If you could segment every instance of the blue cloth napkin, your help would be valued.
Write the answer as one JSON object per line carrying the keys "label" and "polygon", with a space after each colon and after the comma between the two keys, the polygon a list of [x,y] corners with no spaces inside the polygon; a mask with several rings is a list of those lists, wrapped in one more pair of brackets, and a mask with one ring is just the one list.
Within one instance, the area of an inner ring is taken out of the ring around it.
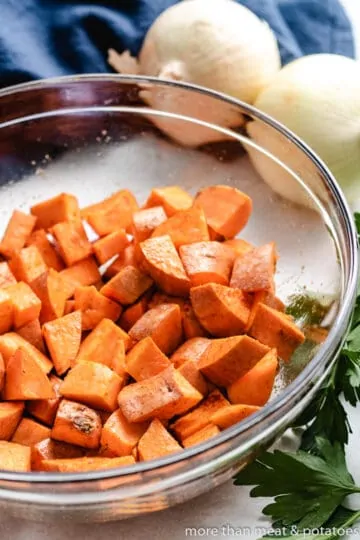
{"label": "blue cloth napkin", "polygon": [[[154,20],[163,10],[178,2],[174,0],[12,0],[0,0],[0,87],[35,79],[69,74],[103,72],[111,71],[106,61],[108,47],[120,51],[129,49],[134,56],[138,53],[147,30]],[[351,25],[346,14],[338,0],[238,0],[269,23],[277,36],[284,64],[307,53],[328,52],[354,57],[354,47]]]}

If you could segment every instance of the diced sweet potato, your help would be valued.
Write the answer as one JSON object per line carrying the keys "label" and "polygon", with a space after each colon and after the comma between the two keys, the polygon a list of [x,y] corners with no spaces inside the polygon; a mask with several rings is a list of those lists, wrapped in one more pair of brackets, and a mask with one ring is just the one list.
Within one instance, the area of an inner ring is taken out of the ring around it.
{"label": "diced sweet potato", "polygon": [[249,317],[252,303],[251,299],[240,290],[213,283],[210,283],[196,287],[193,287],[190,291],[190,299],[196,316],[204,328],[213,335],[219,337],[231,336],[240,334],[245,331]]}
{"label": "diced sweet potato", "polygon": [[43,327],[43,334],[56,371],[58,375],[64,374],[73,364],[78,353],[81,341],[82,329],[82,316],[80,311],[74,311],[73,313],[64,316],[53,321],[47,322]]}
{"label": "diced sweet potato", "polygon": [[132,227],[131,231],[133,235],[136,242],[141,242],[149,238],[154,230],[168,219],[163,207],[161,206],[153,206],[155,207],[140,210],[133,215]]}
{"label": "diced sweet potato", "polygon": [[101,419],[98,413],[85,405],[63,399],[59,406],[51,434],[51,438],[57,440],[65,442],[86,448],[93,449],[98,448],[100,444],[101,430],[102,428]]}
{"label": "diced sweet potato", "polygon": [[21,472],[29,472],[31,469],[31,451],[30,447],[25,446],[11,442],[4,441],[0,441],[0,470],[12,471]]}
{"label": "diced sweet potato", "polygon": [[156,375],[165,369],[170,365],[170,361],[161,351],[151,337],[146,337],[140,341],[131,349],[126,358],[126,370],[136,381],[140,381]]}
{"label": "diced sweet potato", "polygon": [[42,335],[42,331],[39,319],[35,319],[20,328],[17,329],[17,333],[23,338],[40,351],[40,352],[45,353],[45,348],[43,339]]}
{"label": "diced sweet potato", "polygon": [[106,269],[105,276],[108,278],[112,278],[125,267],[129,265],[136,266],[135,253],[135,247],[133,243],[131,243],[124,249],[110,266]]}
{"label": "diced sweet potato", "polygon": [[52,472],[73,473],[114,468],[131,465],[135,463],[133,456],[124,456],[122,457],[113,458],[99,457],[84,457],[69,459],[63,459],[43,460],[42,465],[42,470],[45,471]]}
{"label": "diced sweet potato", "polygon": [[8,361],[6,367],[6,376],[3,394],[5,400],[22,400],[47,399],[55,397],[55,394],[48,378],[44,372],[32,356],[28,354],[27,350],[23,348],[18,348],[15,353]]}
{"label": "diced sweet potato", "polygon": [[12,284],[16,283],[16,279],[12,272],[8,263],[8,262],[4,261],[0,263],[0,289],[5,288]]}
{"label": "diced sweet potato", "polygon": [[15,328],[19,328],[39,318],[42,306],[40,298],[36,295],[27,283],[23,282],[19,282],[6,288],[6,291],[10,298],[13,310],[13,323]]}
{"label": "diced sweet potato", "polygon": [[22,416],[24,409],[24,404],[21,400],[17,402],[0,402],[0,440],[10,440],[18,425]]}
{"label": "diced sweet potato", "polygon": [[208,332],[204,329],[198,320],[192,307],[189,303],[185,303],[182,310],[182,323],[184,335],[187,340],[197,337],[204,337],[208,336]]}
{"label": "diced sweet potato", "polygon": [[86,219],[99,236],[105,236],[121,228],[126,229],[131,225],[133,213],[138,210],[138,205],[134,196],[130,191],[124,189],[114,194],[110,197],[99,203],[87,207],[81,210],[82,219]]}
{"label": "diced sweet potato", "polygon": [[186,274],[180,258],[172,241],[169,235],[150,238],[139,244],[142,260],[141,264],[144,269],[153,279],[162,290],[171,295],[187,296],[190,288],[190,281]]}
{"label": "diced sweet potato", "polygon": [[230,405],[219,410],[214,413],[210,416],[210,421],[221,429],[225,429],[243,420],[252,414],[260,410],[260,407],[251,405],[236,404],[238,405]]}
{"label": "diced sweet potato", "polygon": [[182,441],[184,448],[187,448],[194,445],[199,444],[219,434],[221,430],[216,426],[212,424],[209,424],[203,428],[190,436],[186,438]]}
{"label": "diced sweet potato", "polygon": [[218,283],[224,285],[228,285],[235,257],[233,250],[229,247],[219,242],[212,242],[199,242],[188,245],[184,245],[180,247],[179,253],[186,272],[190,279],[193,287],[209,283]]}
{"label": "diced sweet potato", "polygon": [[237,404],[243,404],[257,406],[261,406],[265,405],[271,395],[278,366],[278,362],[276,350],[272,349],[251,369],[241,377],[230,385],[227,390],[230,402]]}
{"label": "diced sweet potato", "polygon": [[254,248],[254,246],[248,242],[242,239],[237,238],[233,238],[233,239],[226,240],[223,244],[231,248],[234,252],[236,257],[237,257],[241,256],[250,251]]}
{"label": "diced sweet potato", "polygon": [[231,384],[250,370],[269,350],[267,346],[252,338],[245,335],[213,340],[210,346],[206,349],[199,361],[198,366],[202,372],[211,381],[220,386],[225,387]]}
{"label": "diced sweet potato", "polygon": [[198,193],[195,199],[195,204],[201,206],[204,210],[208,225],[217,233],[227,238],[232,238],[238,234],[246,225],[252,210],[252,200],[248,196],[237,189],[226,185],[216,185],[207,187]]}
{"label": "diced sweet potato", "polygon": [[268,291],[264,291],[264,298],[263,303],[276,310],[281,312],[285,312],[285,305],[279,297],[275,296],[272,292]]}
{"label": "diced sweet potato", "polygon": [[192,359],[190,359],[181,364],[181,365],[178,369],[179,373],[195,388],[204,396],[206,396],[208,392],[209,388],[207,382],[198,368],[197,361]]}
{"label": "diced sweet potato", "polygon": [[74,221],[70,222],[62,222],[58,223],[52,227],[51,231],[56,240],[59,251],[67,266],[71,266],[89,257],[92,253],[92,246],[88,239],[81,221]]}
{"label": "diced sweet potato", "polygon": [[148,301],[145,294],[145,296],[141,297],[137,302],[130,306],[125,309],[122,314],[119,322],[120,326],[127,332],[131,329],[138,320],[146,313],[148,306]]}
{"label": "diced sweet potato", "polygon": [[115,321],[120,317],[122,310],[121,306],[117,303],[111,300],[96,290],[94,286],[88,287],[78,287],[75,291],[75,309],[81,311],[82,315],[82,330],[90,330],[94,328],[105,318]]}
{"label": "diced sweet potato", "polygon": [[93,250],[97,260],[99,263],[101,265],[105,263],[115,256],[121,253],[129,243],[126,233],[125,229],[120,229],[113,232],[108,235],[101,238],[93,243]]}
{"label": "diced sweet potato", "polygon": [[44,469],[42,464],[44,460],[51,460],[79,458],[84,456],[85,450],[79,447],[63,442],[57,441],[47,438],[32,446],[31,451],[31,469],[35,471],[43,471]]}
{"label": "diced sweet potato", "polygon": [[173,366],[169,367],[153,377],[127,386],[122,389],[119,395],[119,405],[122,412],[129,422],[142,422],[153,418],[168,419],[175,415],[182,414],[197,404],[202,399],[202,395],[194,388],[193,388],[183,376],[175,370]]}
{"label": "diced sweet potato", "polygon": [[23,248],[35,225],[36,221],[36,217],[25,214],[17,210],[15,210],[12,215],[6,229],[3,237],[0,243],[0,254],[8,258],[18,251]]}
{"label": "diced sweet potato", "polygon": [[156,344],[165,355],[171,354],[177,348],[181,341],[182,337],[181,312],[179,306],[175,304],[163,304],[148,311],[141,317],[129,331],[129,336],[135,341],[139,341],[147,337],[151,337]]}
{"label": "diced sweet potato", "polygon": [[289,361],[293,353],[298,346],[304,342],[305,338],[303,333],[289,317],[284,314],[261,303],[260,303],[256,312],[253,324],[250,330],[250,334],[261,342],[270,347],[277,349],[278,356],[285,361]]}
{"label": "diced sweet potato", "polygon": [[[0,394],[2,390],[4,385],[5,379],[5,365],[3,357],[1,353],[0,354]],[[1,436],[0,438],[1,440]]]}
{"label": "diced sweet potato", "polygon": [[36,225],[37,229],[49,229],[59,222],[63,222],[78,221],[80,216],[79,211],[78,202],[75,196],[65,193],[61,193],[61,194],[50,199],[41,202],[31,207],[31,214],[37,217]]}
{"label": "diced sweet potato", "polygon": [[54,375],[50,375],[49,379],[52,387],[54,391],[56,397],[49,399],[29,401],[26,406],[28,413],[45,424],[49,426],[53,425],[58,408],[61,400],[61,396],[59,392],[60,385],[62,384],[62,380]]}
{"label": "diced sweet potato", "polygon": [[176,368],[180,366],[189,360],[193,360],[197,363],[205,351],[210,345],[212,341],[210,339],[199,337],[195,337],[197,338],[192,338],[184,342],[172,355],[170,359]]}
{"label": "diced sweet potato", "polygon": [[182,450],[182,448],[176,440],[170,434],[161,422],[161,421],[155,418],[141,438],[138,443],[138,453],[140,461],[146,461],[162,457]]}
{"label": "diced sweet potato", "polygon": [[48,268],[52,268],[57,271],[61,271],[65,266],[60,256],[54,246],[50,241],[45,230],[40,229],[33,232],[27,241],[27,245],[36,246],[36,247],[40,253],[43,260]]}
{"label": "diced sweet potato", "polygon": [[39,423],[31,419],[27,418],[23,418],[20,422],[15,431],[12,437],[11,441],[15,443],[21,444],[27,446],[32,446],[50,437],[51,430]]}
{"label": "diced sweet potato", "polygon": [[65,307],[65,303],[68,296],[68,292],[66,287],[66,283],[60,274],[53,269],[49,269],[49,271],[40,276],[30,284],[32,289],[41,302],[40,321],[42,324],[60,317],[63,315]]}
{"label": "diced sweet potato", "polygon": [[60,392],[65,398],[83,403],[97,409],[101,409],[112,412],[117,409],[117,398],[122,385],[122,381],[118,375],[106,365],[96,362],[86,362],[84,361],[77,364],[69,371],[60,387]]}
{"label": "diced sweet potato", "polygon": [[178,249],[183,245],[189,244],[197,242],[209,241],[209,234],[205,215],[203,209],[199,206],[194,206],[187,210],[180,211],[175,214],[166,221],[157,227],[152,233],[152,237],[161,237],[168,235],[171,239],[175,247]]}
{"label": "diced sweet potato", "polygon": [[276,255],[275,244],[272,242],[254,249],[237,258],[235,261],[230,283],[231,287],[240,289],[247,292],[269,291],[274,292],[274,276],[276,265]]}
{"label": "diced sweet potato", "polygon": [[4,289],[0,289],[0,334],[4,333],[11,329],[14,321],[14,307],[10,296],[8,292],[7,293],[8,288]]}
{"label": "diced sweet potato", "polygon": [[180,211],[189,209],[193,203],[193,198],[188,193],[178,186],[166,186],[168,187],[156,188],[152,190],[145,206],[147,209],[156,206],[162,206],[169,217]]}
{"label": "diced sweet potato", "polygon": [[100,281],[101,277],[98,267],[93,257],[89,257],[60,272],[60,275],[66,283],[69,289],[67,293],[67,298],[70,298],[74,293],[77,287],[84,286],[89,286],[94,285]]}
{"label": "diced sweet potato", "polygon": [[66,300],[65,305],[64,311],[64,315],[67,315],[75,311],[75,300]]}
{"label": "diced sweet potato", "polygon": [[24,349],[27,353],[41,369],[45,373],[49,373],[53,367],[52,362],[43,354],[22,337],[16,333],[11,332],[0,336],[0,353],[2,354],[6,368],[10,359],[16,352],[20,348]]}
{"label": "diced sweet potato", "polygon": [[153,280],[148,276],[133,266],[129,265],[124,268],[106,284],[102,288],[100,292],[105,296],[124,305],[132,304],[153,285]]}
{"label": "diced sweet potato", "polygon": [[229,402],[218,389],[216,389],[210,393],[206,399],[197,407],[192,411],[178,419],[170,425],[171,430],[175,433],[178,438],[182,441],[205,427],[209,424],[211,415],[217,411],[229,405]]}
{"label": "diced sweet potato", "polygon": [[120,409],[114,411],[105,423],[103,427],[101,438],[101,445],[111,451],[117,456],[125,456],[130,454],[148,427],[148,423],[129,423],[122,413]]}
{"label": "diced sweet potato", "polygon": [[11,270],[18,281],[22,281],[29,284],[47,271],[47,267],[38,249],[35,245],[31,245],[22,249],[16,253],[14,253],[9,263]]}

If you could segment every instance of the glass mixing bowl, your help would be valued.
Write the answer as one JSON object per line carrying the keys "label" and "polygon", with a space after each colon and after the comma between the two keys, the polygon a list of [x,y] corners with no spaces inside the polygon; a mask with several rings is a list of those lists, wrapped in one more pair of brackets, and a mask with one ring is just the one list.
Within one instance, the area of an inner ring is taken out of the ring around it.
{"label": "glass mixing bowl", "polygon": [[[93,75],[41,81],[5,89],[0,92],[0,232],[4,228],[13,208],[27,209],[35,202],[65,191],[75,193],[83,206],[99,200],[121,188],[130,188],[142,202],[154,186],[176,184],[195,194],[203,186],[220,183],[236,186],[250,195],[254,203],[253,216],[241,236],[256,244],[276,241],[279,253],[276,291],[302,322],[320,325],[328,336],[321,345],[311,336],[296,353],[290,365],[281,367],[272,399],[259,412],[208,441],[177,454],[125,468],[77,474],[21,473],[0,472],[0,508],[17,516],[47,521],[59,517],[88,522],[119,519],[168,507],[203,493],[230,478],[256,454],[275,440],[307,405],[328,373],[347,329],[355,296],[357,272],[357,241],[351,214],[339,189],[329,171],[309,148],[278,123],[250,106],[220,94],[193,86],[137,77]],[[281,198],[276,192],[285,190],[291,200],[300,201],[302,206]]]}

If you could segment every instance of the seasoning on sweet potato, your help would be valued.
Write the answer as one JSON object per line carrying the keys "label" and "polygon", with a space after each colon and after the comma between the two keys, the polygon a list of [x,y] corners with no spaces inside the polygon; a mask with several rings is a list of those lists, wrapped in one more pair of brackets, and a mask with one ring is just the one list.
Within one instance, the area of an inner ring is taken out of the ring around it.
{"label": "seasoning on sweet potato", "polygon": [[210,416],[210,421],[221,429],[225,429],[243,420],[252,414],[260,410],[260,407],[251,405],[237,404],[235,405],[230,405],[219,410],[214,413]]}
{"label": "seasoning on sweet potato", "polygon": [[150,275],[159,287],[165,292],[171,295],[187,296],[190,288],[190,281],[185,272],[183,265],[170,236],[166,235],[153,238],[150,238],[139,244],[139,248],[142,256],[142,266],[146,272]]}
{"label": "seasoning on sweet potato", "polygon": [[0,334],[4,333],[11,329],[14,322],[14,307],[10,296],[6,289],[0,289]]}
{"label": "seasoning on sweet potato", "polygon": [[45,471],[52,472],[73,473],[114,468],[133,465],[136,462],[132,456],[125,456],[121,457],[110,458],[102,457],[84,457],[69,459],[61,459],[43,460],[42,465],[42,470]]}
{"label": "seasoning on sweet potato", "polygon": [[120,392],[118,400],[121,411],[129,422],[142,422],[153,418],[168,419],[175,415],[184,413],[201,401],[202,395],[194,388],[190,384],[182,375],[175,370],[173,366],[170,366],[158,374],[145,380],[125,386]]}
{"label": "seasoning on sweet potato", "polygon": [[12,471],[21,472],[29,472],[31,469],[31,451],[30,447],[24,446],[16,443],[4,441],[0,441],[0,470]]}
{"label": "seasoning on sweet potato", "polygon": [[11,439],[12,442],[20,444],[27,446],[32,446],[50,437],[51,430],[39,423],[31,419],[27,418],[22,418],[13,435]]}
{"label": "seasoning on sweet potato", "polygon": [[24,404],[21,400],[16,402],[0,402],[0,440],[10,440],[18,425],[22,416],[24,409]]}
{"label": "seasoning on sweet potato", "polygon": [[272,348],[277,348],[278,356],[286,362],[290,360],[291,356],[297,347],[304,342],[305,338],[304,334],[288,316],[270,307],[260,303],[256,312],[253,324],[250,330],[250,335],[257,339],[262,343]]}
{"label": "seasoning on sweet potato", "polygon": [[99,292],[97,290],[93,285],[88,287],[78,287],[75,291],[75,309],[81,311],[82,315],[82,330],[90,330],[94,328],[105,318],[115,321],[120,317],[123,308],[117,303],[109,299]]}
{"label": "seasoning on sweet potato", "polygon": [[101,276],[95,260],[92,256],[77,263],[72,266],[61,271],[60,274],[61,278],[65,281],[68,287],[67,298],[70,298],[74,293],[77,287],[94,285],[100,281]]}
{"label": "seasoning on sweet potato", "polygon": [[241,256],[250,251],[254,248],[254,246],[248,242],[242,239],[237,238],[233,238],[224,241],[223,244],[224,245],[231,248],[234,252],[235,253],[235,257],[237,257]]}
{"label": "seasoning on sweet potato", "polygon": [[180,211],[189,209],[193,203],[193,198],[179,186],[168,186],[160,188],[156,188],[152,190],[145,204],[145,208],[149,208],[157,206],[162,206],[169,217]]}
{"label": "seasoning on sweet potato", "polygon": [[69,371],[60,387],[60,394],[68,399],[83,403],[93,408],[113,412],[117,407],[117,398],[122,385],[122,381],[118,375],[106,365],[96,362],[88,362],[84,361],[77,364]]}
{"label": "seasoning on sweet potato", "polygon": [[141,317],[146,313],[148,306],[148,300],[145,294],[135,303],[124,310],[120,318],[119,324],[127,333]]}
{"label": "seasoning on sweet potato", "polygon": [[44,372],[34,359],[33,357],[28,354],[27,350],[21,347],[17,349],[15,353],[8,361],[6,367],[6,373],[5,384],[3,392],[4,399],[8,401],[15,400],[30,400],[47,399],[55,397],[54,391],[48,378]]}
{"label": "seasoning on sweet potato", "polygon": [[231,287],[240,289],[247,292],[267,291],[274,292],[274,276],[276,265],[276,255],[275,244],[271,242],[246,253],[237,258],[235,261],[230,283]]}
{"label": "seasoning on sweet potato", "polygon": [[175,433],[178,438],[182,441],[196,432],[197,432],[209,424],[211,415],[218,410],[229,405],[229,402],[217,388],[208,395],[208,397],[204,400],[192,411],[178,419],[170,425],[171,430]]}
{"label": "seasoning on sweet potato", "polygon": [[166,221],[157,227],[153,232],[151,237],[161,237],[167,235],[170,237],[174,245],[178,250],[183,245],[189,244],[197,242],[209,241],[209,234],[206,220],[203,208],[194,206],[187,210],[180,211],[175,214]]}
{"label": "seasoning on sweet potato", "polygon": [[254,367],[237,380],[230,385],[227,390],[229,399],[231,403],[242,404],[257,406],[262,406],[266,404],[272,392],[278,365],[277,353],[275,349],[272,349],[261,359],[256,363]]}
{"label": "seasoning on sweet potato", "polygon": [[24,349],[27,353],[41,369],[45,373],[49,373],[53,367],[52,362],[43,354],[27,341],[18,334],[13,332],[9,332],[0,336],[0,353],[2,354],[6,368],[10,359],[16,352],[20,348]]}
{"label": "seasoning on sweet potato", "polygon": [[49,271],[40,276],[31,283],[31,287],[34,292],[41,302],[40,323],[42,324],[60,317],[63,315],[65,307],[65,303],[69,293],[66,283],[62,277],[61,274],[50,268]]}
{"label": "seasoning on sweet potato", "polygon": [[63,442],[52,440],[51,438],[47,438],[32,446],[31,451],[31,469],[34,471],[43,471],[44,469],[42,464],[44,460],[50,460],[79,458],[84,456],[85,450],[79,447]]}
{"label": "seasoning on sweet potato", "polygon": [[43,327],[43,335],[56,371],[58,375],[64,374],[73,364],[78,353],[81,341],[82,331],[82,315],[80,311],[74,311],[74,312],[59,318],[53,321],[47,322]]}
{"label": "seasoning on sweet potato", "polygon": [[190,279],[193,287],[211,282],[224,285],[228,285],[235,257],[233,250],[229,247],[219,242],[212,242],[198,242],[180,247],[179,253],[186,272]]}
{"label": "seasoning on sweet potato", "polygon": [[209,423],[208,425],[186,438],[182,441],[183,447],[186,448],[199,444],[219,434],[221,430],[216,426]]}
{"label": "seasoning on sweet potato", "polygon": [[198,363],[198,367],[209,380],[222,387],[225,387],[233,383],[251,369],[269,350],[267,346],[248,336],[235,336],[227,338],[212,340],[211,344],[204,352]]}
{"label": "seasoning on sweet potato", "polygon": [[30,322],[22,327],[17,329],[17,333],[23,338],[40,351],[40,352],[45,353],[45,348],[43,339],[42,335],[42,331],[39,319],[35,319]]}
{"label": "seasoning on sweet potato", "polygon": [[92,253],[92,246],[88,239],[81,221],[74,221],[70,222],[62,222],[58,223],[52,227],[51,231],[56,241],[60,253],[67,266],[71,266],[89,257]]}
{"label": "seasoning on sweet potato", "polygon": [[134,237],[135,242],[141,242],[149,238],[154,230],[168,219],[164,209],[162,206],[153,206],[155,207],[143,209],[138,211],[133,214],[133,218],[131,231]]}
{"label": "seasoning on sweet potato", "polygon": [[9,262],[10,267],[17,280],[25,282],[29,284],[45,272],[47,271],[47,267],[38,249],[35,245],[31,245],[22,249],[13,255]]}
{"label": "seasoning on sweet potato", "polygon": [[5,377],[5,365],[3,357],[1,353],[0,354],[0,394],[2,390],[4,385]]}
{"label": "seasoning on sweet potato", "polygon": [[273,292],[267,291],[265,291],[263,303],[272,308],[276,310],[281,312],[285,312],[285,305],[280,298],[274,295]]}
{"label": "seasoning on sweet potato", "polygon": [[187,299],[177,296],[173,296],[157,291],[152,296],[149,300],[148,305],[151,309],[158,306],[162,304],[177,304],[180,308],[181,311],[183,311],[184,307],[187,303]]}
{"label": "seasoning on sweet potato", "polygon": [[148,423],[129,423],[126,419],[119,408],[111,414],[111,415],[105,423],[103,427],[101,438],[101,445],[111,451],[117,456],[123,456],[130,455],[133,449],[148,427]]}
{"label": "seasoning on sweet potato", "polygon": [[162,352],[150,336],[149,336],[136,343],[128,353],[126,357],[126,370],[136,381],[140,381],[156,375],[165,369],[170,365],[170,361]]}
{"label": "seasoning on sweet potato", "polygon": [[129,191],[125,189],[119,191],[101,202],[87,207],[81,210],[81,217],[86,220],[96,232],[100,236],[105,236],[121,228],[126,229],[131,225],[133,213],[138,210],[138,204],[133,194]]}
{"label": "seasoning on sweet potato", "polygon": [[98,448],[100,444],[101,430],[102,428],[101,419],[98,413],[85,405],[64,399],[63,399],[60,404],[57,412],[51,434],[51,438],[57,440],[65,442],[86,448],[93,449]]}
{"label": "seasoning on sweet potato", "polygon": [[198,320],[192,307],[190,303],[185,303],[182,310],[182,323],[184,335],[187,340],[197,337],[204,337],[209,336],[207,332],[202,326]]}
{"label": "seasoning on sweet potato", "polygon": [[16,279],[12,272],[8,263],[8,262],[4,261],[0,263],[0,289],[5,288],[12,284],[16,283]]}
{"label": "seasoning on sweet potato", "polygon": [[36,228],[39,229],[49,229],[57,223],[62,222],[78,221],[80,216],[78,202],[75,196],[65,193],[58,194],[59,195],[47,200],[41,202],[31,207],[31,214],[37,217]]}
{"label": "seasoning on sweet potato", "polygon": [[136,266],[135,253],[135,247],[133,243],[131,243],[124,249],[110,266],[106,269],[105,276],[108,278],[112,278],[125,267],[129,265]]}
{"label": "seasoning on sweet potato", "polygon": [[120,254],[125,248],[129,243],[128,237],[127,237],[125,229],[120,229],[113,232],[108,235],[103,237],[99,239],[93,243],[93,250],[97,260],[100,265],[104,264],[116,255]]}
{"label": "seasoning on sweet potato", "polygon": [[39,318],[42,306],[40,298],[36,295],[27,283],[23,282],[19,282],[6,288],[6,292],[8,293],[13,309],[13,323],[16,329],[29,323],[34,320]]}
{"label": "seasoning on sweet potato", "polygon": [[155,343],[163,353],[167,355],[172,353],[180,344],[182,337],[182,333],[181,314],[179,306],[175,304],[163,304],[147,311],[135,324],[129,331],[130,338],[137,342],[147,337],[151,337]]}
{"label": "seasoning on sweet potato", "polygon": [[188,340],[183,343],[172,355],[170,359],[173,364],[177,368],[189,360],[193,360],[197,363],[205,351],[210,345],[212,341],[209,339],[201,337],[196,337]]}
{"label": "seasoning on sweet potato", "polygon": [[191,303],[196,316],[201,324],[208,332],[217,337],[226,337],[241,334],[245,331],[250,314],[252,300],[240,290],[214,283],[207,283],[207,284],[191,288],[190,293]]}
{"label": "seasoning on sweet potato", "polygon": [[51,374],[49,378],[52,387],[54,391],[55,397],[50,399],[47,399],[30,401],[26,404],[26,408],[29,414],[33,416],[38,420],[49,426],[52,426],[54,422],[58,407],[62,398],[59,392],[60,385],[62,384],[62,380],[55,376]]}
{"label": "seasoning on sweet potato", "polygon": [[64,263],[61,258],[54,246],[50,241],[45,230],[44,229],[40,229],[33,232],[27,241],[27,245],[36,246],[36,247],[40,253],[43,260],[48,268],[52,268],[57,271],[60,271],[65,268]]}
{"label": "seasoning on sweet potato", "polygon": [[162,457],[182,450],[182,448],[179,444],[163,425],[161,421],[155,418],[150,425],[139,441],[137,446],[139,459],[141,461],[146,461]]}
{"label": "seasoning on sweet potato", "polygon": [[196,360],[190,359],[183,363],[178,369],[179,373],[188,380],[189,383],[200,392],[203,396],[207,395],[209,388],[208,384],[204,377],[200,371]]}
{"label": "seasoning on sweet potato", "polygon": [[196,195],[195,204],[201,206],[204,211],[208,225],[217,233],[227,238],[232,238],[238,234],[246,225],[252,210],[252,199],[236,188],[224,185],[210,186],[205,188]]}
{"label": "seasoning on sweet potato", "polygon": [[10,257],[19,250],[23,248],[33,229],[36,223],[36,217],[29,215],[17,210],[15,210],[12,215],[6,229],[0,244],[0,254],[8,258]]}
{"label": "seasoning on sweet potato", "polygon": [[132,304],[153,285],[153,280],[148,276],[133,266],[129,265],[124,268],[106,284],[102,288],[100,292],[105,296],[124,305]]}

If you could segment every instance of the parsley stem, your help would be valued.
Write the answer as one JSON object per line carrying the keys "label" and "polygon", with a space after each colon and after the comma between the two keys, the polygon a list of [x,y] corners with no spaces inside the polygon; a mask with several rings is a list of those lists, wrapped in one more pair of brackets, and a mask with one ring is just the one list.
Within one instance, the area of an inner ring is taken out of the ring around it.
{"label": "parsley stem", "polygon": [[349,517],[344,523],[341,528],[343,528],[345,529],[350,526],[357,522],[360,518],[360,510],[354,514]]}

